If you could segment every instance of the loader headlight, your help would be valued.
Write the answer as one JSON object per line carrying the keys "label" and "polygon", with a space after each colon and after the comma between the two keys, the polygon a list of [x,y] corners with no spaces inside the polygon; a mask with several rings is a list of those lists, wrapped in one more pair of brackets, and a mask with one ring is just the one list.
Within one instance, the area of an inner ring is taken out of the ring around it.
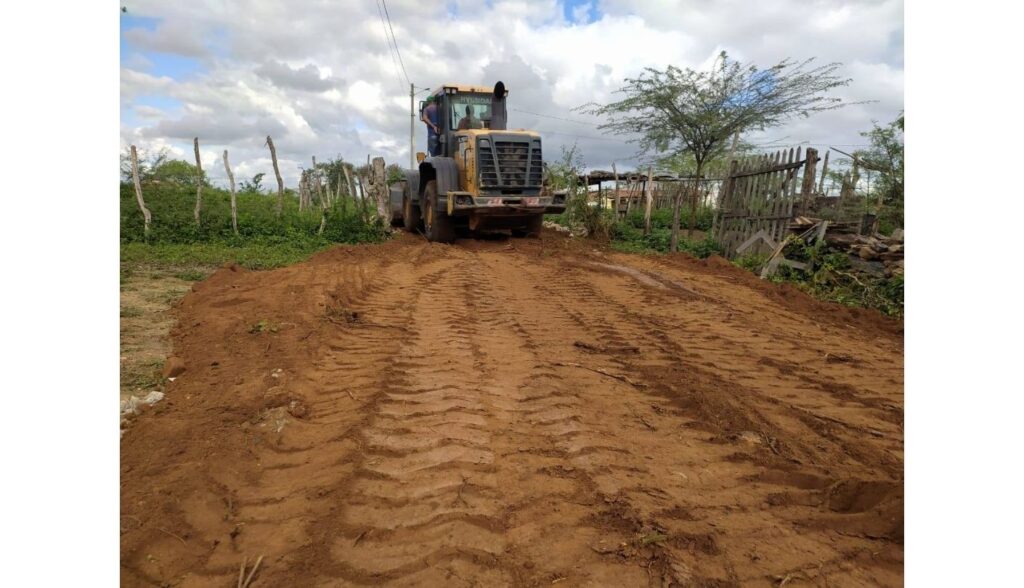
{"label": "loader headlight", "polygon": [[565,203],[565,196],[563,195],[555,195],[552,202],[556,205],[563,204]]}
{"label": "loader headlight", "polygon": [[472,204],[472,199],[468,196],[456,196],[456,205],[464,206]]}

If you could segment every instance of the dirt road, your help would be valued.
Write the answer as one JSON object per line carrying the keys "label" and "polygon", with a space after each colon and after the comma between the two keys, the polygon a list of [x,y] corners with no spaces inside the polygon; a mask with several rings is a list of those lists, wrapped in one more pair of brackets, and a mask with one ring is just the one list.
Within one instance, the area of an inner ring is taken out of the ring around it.
{"label": "dirt road", "polygon": [[876,314],[819,303],[791,289],[766,284],[718,259],[703,263],[683,256],[649,258],[601,251],[551,234],[542,240],[460,241],[453,246],[432,245],[407,234],[385,245],[333,249],[301,264],[266,273],[227,267],[195,286],[178,307],[173,344],[188,370],[167,387],[167,399],[139,418],[122,438],[122,579],[125,586],[235,586],[243,558],[263,557],[252,586],[436,585],[453,586],[687,586],[902,585],[903,560],[903,414],[902,325]]}

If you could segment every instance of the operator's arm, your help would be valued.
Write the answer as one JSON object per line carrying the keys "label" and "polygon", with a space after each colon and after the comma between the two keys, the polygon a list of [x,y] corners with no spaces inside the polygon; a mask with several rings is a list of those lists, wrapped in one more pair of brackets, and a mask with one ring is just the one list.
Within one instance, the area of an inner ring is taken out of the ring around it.
{"label": "operator's arm", "polygon": [[425,110],[421,112],[421,121],[425,123],[429,127],[433,129],[435,133],[440,134],[439,127],[431,122],[427,116]]}

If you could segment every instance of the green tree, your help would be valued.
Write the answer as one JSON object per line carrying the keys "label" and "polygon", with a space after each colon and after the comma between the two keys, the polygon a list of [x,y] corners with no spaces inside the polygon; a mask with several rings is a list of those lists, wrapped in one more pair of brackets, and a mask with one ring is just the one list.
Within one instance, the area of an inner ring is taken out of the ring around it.
{"label": "green tree", "polygon": [[240,191],[244,193],[260,193],[262,186],[262,181],[266,173],[261,172],[254,175],[251,181],[244,180],[241,182]]}
{"label": "green tree", "polygon": [[872,130],[860,134],[869,140],[871,145],[868,149],[854,152],[863,168],[879,173],[879,177],[872,190],[877,196],[880,204],[879,215],[888,217],[890,221],[902,226],[904,205],[904,115],[902,112],[894,121],[883,127],[874,122]]}
{"label": "green tree", "polygon": [[[166,148],[148,156],[140,153],[138,162],[140,182],[144,184],[158,183],[190,187],[196,187],[196,168],[194,164],[181,160],[170,159],[168,150]],[[120,158],[120,170],[122,182],[129,183],[133,182],[130,155],[130,149],[126,149]],[[207,174],[204,170],[202,178],[203,186],[210,186]]]}
{"label": "green tree", "polygon": [[[841,98],[828,96],[829,92],[851,82],[836,75],[841,63],[814,66],[812,58],[798,62],[786,59],[766,69],[732,60],[722,51],[709,70],[703,71],[668,66],[665,71],[647,67],[637,78],[627,78],[618,93],[624,95],[623,99],[606,104],[589,103],[579,107],[580,111],[608,119],[599,128],[615,134],[628,135],[644,153],[688,154],[693,159],[695,176],[703,177],[709,162],[727,153],[731,138],[738,133],[766,129],[783,123],[791,118],[839,108],[845,105]],[[674,252],[678,236],[678,201],[673,214],[672,243]],[[691,195],[690,232],[695,218],[696,192]]]}
{"label": "green tree", "polygon": [[[138,170],[140,178],[140,182],[145,183],[149,182],[152,178],[153,170],[163,165],[169,159],[169,151],[165,148],[157,152],[148,156],[139,150],[137,154],[138,158]],[[120,167],[121,181],[125,183],[133,183],[133,175],[130,154],[130,148],[126,148],[120,155]]]}
{"label": "green tree", "polygon": [[[166,160],[153,167],[151,171],[150,181],[184,186],[195,187],[197,172],[195,164],[190,163],[182,160]],[[204,186],[209,186],[208,175],[204,170],[202,173],[202,181]]]}
{"label": "green tree", "polygon": [[386,171],[386,180],[389,185],[393,183],[406,180],[403,168],[399,165],[394,163],[387,166]]}
{"label": "green tree", "polygon": [[572,146],[568,148],[562,146],[560,158],[554,162],[545,164],[544,171],[544,182],[552,190],[568,190],[574,194],[578,182],[578,178],[585,165],[581,154],[575,141]]}

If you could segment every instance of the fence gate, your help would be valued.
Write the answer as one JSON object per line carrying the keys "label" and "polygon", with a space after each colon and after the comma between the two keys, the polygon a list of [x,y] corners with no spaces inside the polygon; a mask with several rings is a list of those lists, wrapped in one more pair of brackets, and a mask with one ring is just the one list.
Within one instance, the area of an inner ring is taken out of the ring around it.
{"label": "fence gate", "polygon": [[788,231],[796,203],[801,200],[800,210],[807,208],[809,198],[813,198],[817,151],[812,148],[807,149],[806,157],[802,157],[800,148],[792,149],[733,161],[723,187],[715,227],[712,232],[729,258],[736,257],[738,248],[744,252],[763,252],[782,240]]}

